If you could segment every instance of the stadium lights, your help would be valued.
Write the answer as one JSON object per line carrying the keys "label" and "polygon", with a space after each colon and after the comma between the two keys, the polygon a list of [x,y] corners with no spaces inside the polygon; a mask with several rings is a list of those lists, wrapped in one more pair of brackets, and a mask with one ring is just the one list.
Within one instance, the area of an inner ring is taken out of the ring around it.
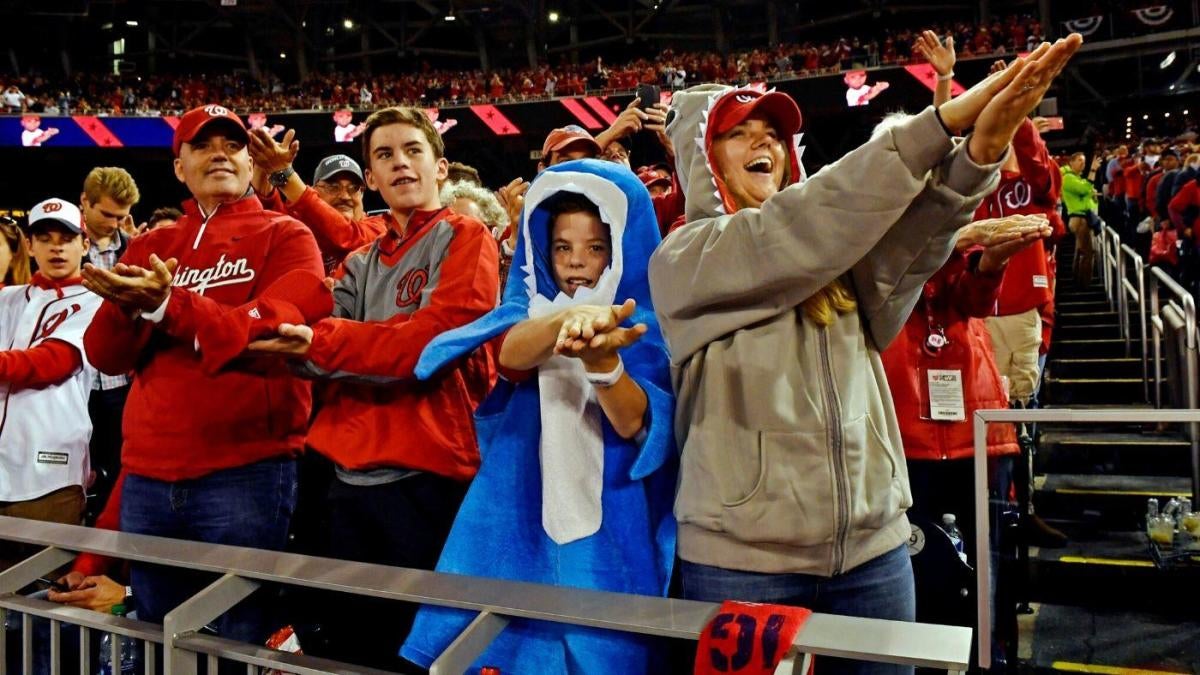
{"label": "stadium lights", "polygon": [[445,16],[444,20],[447,22],[453,22],[457,19],[453,13],[450,13]]}
{"label": "stadium lights", "polygon": [[549,22],[553,24],[558,23],[560,16],[557,11],[550,11],[547,17]]}
{"label": "stadium lights", "polygon": [[1164,113],[1164,118],[1168,118],[1170,117],[1170,113],[1169,112],[1165,112],[1167,113]]}
{"label": "stadium lights", "polygon": [[1176,85],[1175,84],[1171,84],[1169,87],[1170,90],[1174,90],[1176,89]]}
{"label": "stadium lights", "polygon": [[1149,119],[1149,115],[1148,114],[1144,114],[1142,119],[1144,120],[1148,120]]}
{"label": "stadium lights", "polygon": [[279,54],[279,58],[282,59],[286,59],[287,55],[286,52],[282,52],[282,50]]}
{"label": "stadium lights", "polygon": [[350,18],[346,18],[343,22],[343,27],[348,30],[353,29],[354,23]]}
{"label": "stadium lights", "polygon": [[1167,55],[1159,65],[1160,69],[1165,69],[1174,63],[1177,55],[1176,51],[1172,51]]}
{"label": "stadium lights", "polygon": [[130,27],[138,27],[140,23],[136,20],[128,20],[124,23]]}

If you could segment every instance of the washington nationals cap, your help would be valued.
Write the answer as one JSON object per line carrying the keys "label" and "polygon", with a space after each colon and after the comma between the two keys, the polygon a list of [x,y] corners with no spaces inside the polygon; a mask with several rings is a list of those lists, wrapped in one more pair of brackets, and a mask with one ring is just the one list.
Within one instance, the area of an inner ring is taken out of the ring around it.
{"label": "washington nationals cap", "polygon": [[338,154],[327,157],[320,162],[315,171],[313,179],[314,184],[332,177],[340,173],[348,173],[357,178],[360,183],[364,181],[363,173],[359,164],[349,156],[342,154]]}
{"label": "washington nationals cap", "polygon": [[41,224],[56,223],[62,225],[77,235],[84,232],[82,215],[77,206],[70,202],[55,197],[41,202],[34,206],[28,214],[28,226],[31,230]]}
{"label": "washington nationals cap", "polygon": [[239,138],[248,142],[248,132],[241,118],[223,106],[215,104],[210,104],[205,106],[193,109],[182,116],[174,134],[172,147],[175,156],[179,155],[182,144],[191,142],[202,130],[211,124],[219,122],[230,126]]}
{"label": "washington nationals cap", "polygon": [[776,131],[784,138],[790,138],[800,131],[802,123],[801,113],[794,100],[786,94],[779,92],[763,92],[753,89],[736,89],[721,97],[715,104],[709,116],[712,137],[723,134],[739,124],[753,113],[760,112],[776,127]]}

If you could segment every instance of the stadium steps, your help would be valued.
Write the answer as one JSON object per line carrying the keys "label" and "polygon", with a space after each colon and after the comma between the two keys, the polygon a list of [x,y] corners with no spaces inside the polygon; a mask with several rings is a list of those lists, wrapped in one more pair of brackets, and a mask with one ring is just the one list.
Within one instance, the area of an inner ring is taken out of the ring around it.
{"label": "stadium steps", "polygon": [[[1143,529],[1147,499],[1190,495],[1190,445],[1179,425],[1157,427],[1152,424],[1116,423],[1093,425],[1045,424],[1039,429],[1034,466],[1034,505],[1039,516],[1068,535],[1070,541],[1062,548],[1031,548],[1029,597],[1033,614],[1020,618],[1019,668],[1026,672],[1074,672],[1116,675],[1200,673],[1200,567],[1161,569],[1154,564]],[[1076,287],[1070,275],[1071,251],[1060,248],[1054,338],[1045,373],[1041,398],[1044,408],[1127,410],[1152,407],[1146,402],[1140,342],[1121,339],[1117,316],[1108,303],[1099,280],[1086,288]]]}

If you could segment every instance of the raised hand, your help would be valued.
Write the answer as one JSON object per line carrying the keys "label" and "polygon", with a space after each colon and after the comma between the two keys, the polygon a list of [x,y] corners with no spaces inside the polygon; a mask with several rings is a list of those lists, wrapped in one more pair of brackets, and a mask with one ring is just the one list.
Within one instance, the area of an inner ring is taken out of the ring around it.
{"label": "raised hand", "polygon": [[250,130],[249,136],[248,151],[255,167],[260,169],[268,175],[283,170],[292,165],[298,153],[300,145],[299,141],[295,139],[295,129],[289,129],[281,141],[276,141],[268,130],[261,128]]}
{"label": "raised hand", "polygon": [[520,225],[520,219],[524,204],[524,195],[528,191],[530,183],[518,177],[503,187],[496,191],[496,196],[501,205],[505,210],[509,220],[510,228],[510,236],[507,242],[509,249],[515,251]]}
{"label": "raised hand", "polygon": [[953,37],[948,35],[944,45],[933,31],[926,30],[918,37],[913,49],[918,53],[932,66],[939,76],[945,76],[951,73],[956,62]]}
{"label": "raised hand", "polygon": [[[1052,83],[1082,43],[1082,36],[1073,34],[1048,47],[1044,42],[1005,87],[995,94],[980,113],[975,122],[975,130],[969,141],[968,152],[977,162],[990,163],[997,161],[1003,154],[1022,122],[1039,104]],[[1014,68],[1010,67],[1000,74],[1001,78]]]}

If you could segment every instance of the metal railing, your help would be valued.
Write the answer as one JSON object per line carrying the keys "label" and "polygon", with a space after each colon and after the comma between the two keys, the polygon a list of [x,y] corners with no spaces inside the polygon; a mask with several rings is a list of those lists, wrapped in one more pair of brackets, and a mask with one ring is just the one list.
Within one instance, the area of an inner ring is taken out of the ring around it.
{"label": "metal railing", "polygon": [[[174,675],[195,674],[200,656],[205,655],[213,667],[220,658],[246,664],[250,671],[264,666],[296,673],[343,672],[371,673],[377,671],[196,633],[266,582],[474,611],[478,616],[434,663],[431,674],[460,673],[478,658],[511,619],[529,619],[670,638],[696,640],[719,606],[713,603],[624,594],[455,575],[262,550],[171,539],[5,517],[0,517],[0,539],[46,547],[40,552],[0,574],[0,609],[51,619],[51,649],[61,646],[56,636],[61,624],[74,624],[163,645],[163,670]],[[62,606],[13,594],[70,561],[79,550],[137,562],[221,574],[220,578],[166,615],[162,626]],[[830,656],[964,672],[968,665],[972,632],[970,628],[813,614],[801,629],[776,673],[804,673],[809,656]],[[32,633],[23,635],[26,662],[32,645]],[[0,675],[4,674],[6,654],[0,640]],[[54,652],[51,663],[58,665],[58,652]]]}
{"label": "metal railing", "polygon": [[[988,504],[989,494],[987,440],[987,425],[993,423],[1037,423],[1105,424],[1120,423],[1187,423],[1195,428],[1200,421],[1200,410],[1133,410],[1127,411],[1099,410],[1065,410],[1053,409],[1027,410],[977,410],[973,416],[974,438],[974,479],[976,572],[978,663],[981,669],[990,668],[992,633],[991,600],[989,583],[991,574],[990,531]],[[1193,499],[1197,498],[1196,468],[1200,463],[1197,447],[1193,442],[1192,451],[1193,483]]]}
{"label": "metal railing", "polygon": [[[1147,349],[1148,345],[1147,312],[1145,274],[1146,267],[1140,255],[1133,248],[1123,244],[1119,246],[1123,255],[1120,266],[1121,291],[1126,299],[1124,309],[1125,315],[1124,324],[1129,327],[1129,301],[1133,301],[1138,306],[1140,344],[1144,391],[1144,400],[1150,403],[1150,379]],[[1125,257],[1132,263],[1135,281],[1130,281],[1126,272]],[[1126,341],[1126,357],[1130,352],[1130,338],[1127,330],[1125,335]]]}

